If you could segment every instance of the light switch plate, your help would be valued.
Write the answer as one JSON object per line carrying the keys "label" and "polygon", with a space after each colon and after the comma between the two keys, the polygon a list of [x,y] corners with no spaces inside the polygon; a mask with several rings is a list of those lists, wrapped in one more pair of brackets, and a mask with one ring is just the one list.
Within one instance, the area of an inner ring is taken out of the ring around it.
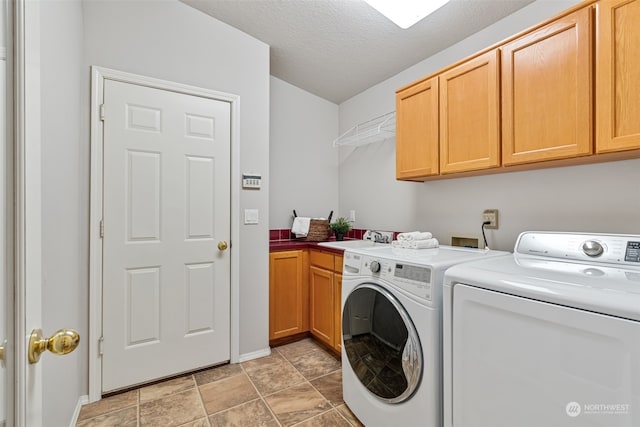
{"label": "light switch plate", "polygon": [[257,209],[245,209],[244,214],[244,224],[252,225],[254,224],[258,224],[259,222],[259,210]]}

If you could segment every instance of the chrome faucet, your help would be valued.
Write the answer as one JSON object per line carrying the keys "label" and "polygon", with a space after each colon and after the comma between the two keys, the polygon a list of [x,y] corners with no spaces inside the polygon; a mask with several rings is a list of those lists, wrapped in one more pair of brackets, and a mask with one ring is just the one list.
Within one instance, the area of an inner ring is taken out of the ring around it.
{"label": "chrome faucet", "polygon": [[372,241],[376,243],[383,243],[390,244],[393,237],[393,232],[383,232],[372,230],[366,230],[362,239]]}
{"label": "chrome faucet", "polygon": [[388,236],[384,235],[381,233],[377,231],[372,231],[371,234],[373,235],[374,241],[374,242],[379,243],[389,243],[389,239]]}

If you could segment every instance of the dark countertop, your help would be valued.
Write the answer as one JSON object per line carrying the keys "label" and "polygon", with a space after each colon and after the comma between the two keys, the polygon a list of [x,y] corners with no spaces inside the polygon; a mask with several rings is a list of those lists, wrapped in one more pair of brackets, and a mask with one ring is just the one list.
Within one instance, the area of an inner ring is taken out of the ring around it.
{"label": "dark countertop", "polygon": [[[318,245],[319,242],[311,242],[295,240],[280,240],[276,241],[269,241],[269,248],[270,252],[284,251],[287,250],[299,250],[312,248],[313,249],[318,249],[340,255],[344,253],[343,249],[332,248]],[[344,239],[347,240],[353,240],[351,239]],[[328,241],[334,241],[332,239]]]}

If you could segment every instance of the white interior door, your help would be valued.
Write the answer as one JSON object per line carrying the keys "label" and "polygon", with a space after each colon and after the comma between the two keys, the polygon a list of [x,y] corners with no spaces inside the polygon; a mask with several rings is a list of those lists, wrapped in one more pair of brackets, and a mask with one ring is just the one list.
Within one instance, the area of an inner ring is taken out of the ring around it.
{"label": "white interior door", "polygon": [[220,242],[230,242],[230,104],[226,102],[106,79],[104,87],[103,281],[103,336],[102,391],[106,392],[230,360],[230,252],[219,248]]}

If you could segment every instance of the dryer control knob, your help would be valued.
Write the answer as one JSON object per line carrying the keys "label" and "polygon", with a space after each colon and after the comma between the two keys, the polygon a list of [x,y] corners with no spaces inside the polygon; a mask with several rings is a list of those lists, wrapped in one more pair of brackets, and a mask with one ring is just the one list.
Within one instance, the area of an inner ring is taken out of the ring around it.
{"label": "dryer control knob", "polygon": [[585,254],[590,257],[596,257],[600,256],[604,252],[604,248],[600,242],[593,240],[583,242],[582,249]]}
{"label": "dryer control knob", "polygon": [[371,261],[370,265],[370,269],[373,273],[377,273],[380,272],[381,268],[380,263],[377,261]]}

